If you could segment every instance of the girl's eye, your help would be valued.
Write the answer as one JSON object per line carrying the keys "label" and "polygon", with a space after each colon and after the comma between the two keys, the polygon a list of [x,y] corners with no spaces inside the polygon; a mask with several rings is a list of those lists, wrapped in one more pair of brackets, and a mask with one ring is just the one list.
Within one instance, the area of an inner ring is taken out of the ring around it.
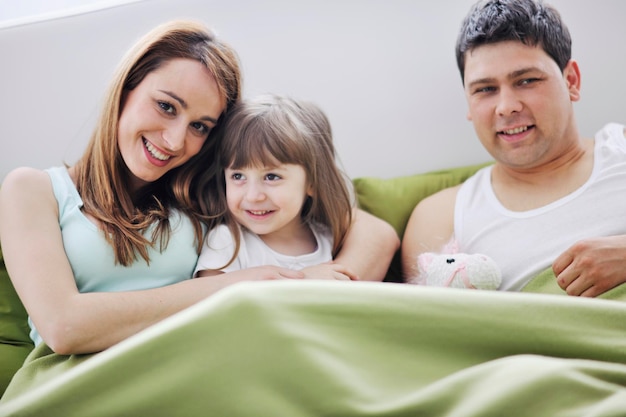
{"label": "girl's eye", "polygon": [[275,181],[280,179],[281,177],[275,174],[271,173],[270,173],[266,175],[266,179],[269,181]]}
{"label": "girl's eye", "polygon": [[239,181],[243,179],[244,178],[243,174],[239,173],[233,173],[232,175],[231,173],[231,178],[236,181]]}
{"label": "girl's eye", "polygon": [[210,129],[206,124],[199,122],[193,122],[192,124],[191,122],[191,126],[199,135],[203,136],[208,135],[209,131],[210,133]]}
{"label": "girl's eye", "polygon": [[175,107],[168,103],[163,101],[159,101],[158,104],[162,111],[169,114],[175,114]]}

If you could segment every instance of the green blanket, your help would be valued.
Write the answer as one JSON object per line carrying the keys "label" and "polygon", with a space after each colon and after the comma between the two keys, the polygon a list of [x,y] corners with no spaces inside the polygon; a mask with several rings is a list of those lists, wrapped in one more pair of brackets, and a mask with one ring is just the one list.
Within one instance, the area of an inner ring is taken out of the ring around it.
{"label": "green blanket", "polygon": [[[554,274],[552,268],[548,268],[534,278],[524,287],[523,291],[528,292],[549,294],[566,295],[566,294],[558,285]],[[624,301],[626,301],[626,284],[623,284],[598,296],[597,298]]]}
{"label": "green blanket", "polygon": [[62,357],[51,353],[43,346],[35,349],[0,402],[0,415],[41,416],[338,416],[623,416],[626,409],[626,303],[546,294],[509,293],[421,287],[388,283],[309,281],[247,282],[231,287],[98,355]]}

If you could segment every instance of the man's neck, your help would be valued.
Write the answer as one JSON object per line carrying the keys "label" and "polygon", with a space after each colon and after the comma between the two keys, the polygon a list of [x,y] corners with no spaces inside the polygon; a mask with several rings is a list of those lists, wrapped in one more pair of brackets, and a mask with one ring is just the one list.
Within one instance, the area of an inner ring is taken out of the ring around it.
{"label": "man's neck", "polygon": [[563,153],[560,157],[535,167],[527,168],[510,167],[500,163],[496,163],[493,168],[491,181],[494,192],[503,206],[512,211],[526,211],[542,207],[560,199],[580,188],[589,178],[593,169],[594,151],[593,153],[594,142],[590,139],[582,139],[579,145]]}

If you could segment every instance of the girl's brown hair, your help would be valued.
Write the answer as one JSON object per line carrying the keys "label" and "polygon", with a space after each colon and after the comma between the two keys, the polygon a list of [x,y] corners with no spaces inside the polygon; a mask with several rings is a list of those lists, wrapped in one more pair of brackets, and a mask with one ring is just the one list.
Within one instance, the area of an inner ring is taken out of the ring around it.
{"label": "girl's brown hair", "polygon": [[[216,127],[212,130],[199,153],[183,165],[172,170],[158,180],[142,189],[138,195],[130,195],[128,179],[129,174],[120,154],[118,142],[118,124],[123,102],[128,92],[137,87],[147,75],[172,59],[183,58],[196,60],[205,65],[216,81],[220,93],[226,105],[225,114],[241,98],[241,75],[238,57],[233,49],[221,41],[204,25],[191,21],[173,21],[157,27],[143,37],[125,56],[115,74],[105,97],[103,109],[85,153],[76,165],[77,189],[83,200],[85,212],[97,219],[102,225],[105,236],[114,249],[116,262],[126,266],[133,264],[138,254],[149,263],[148,248],[158,244],[160,250],[165,248],[169,239],[170,225],[168,220],[171,208],[177,209],[190,218],[195,230],[198,253],[203,241],[203,223],[212,228],[216,212],[215,179],[220,172],[215,159],[215,136],[219,134],[222,115]],[[157,225],[150,238],[143,235],[146,230],[152,223]]]}
{"label": "girl's brown hair", "polygon": [[[296,164],[304,168],[308,184],[312,190],[312,196],[307,199],[301,211],[302,222],[313,222],[327,226],[331,231],[333,238],[333,257],[339,252],[352,221],[352,211],[353,207],[349,179],[338,166],[336,151],[333,143],[331,127],[328,118],[319,107],[309,102],[299,101],[281,95],[262,95],[252,100],[244,101],[236,105],[229,114],[224,126],[224,133],[218,148],[218,160],[222,170],[226,168],[239,169],[252,166],[273,166],[277,163]],[[219,184],[221,201],[221,210],[226,213],[225,183],[223,177]],[[233,217],[225,213],[225,222],[232,231],[237,231]],[[235,232],[236,248],[239,248],[239,233]]]}

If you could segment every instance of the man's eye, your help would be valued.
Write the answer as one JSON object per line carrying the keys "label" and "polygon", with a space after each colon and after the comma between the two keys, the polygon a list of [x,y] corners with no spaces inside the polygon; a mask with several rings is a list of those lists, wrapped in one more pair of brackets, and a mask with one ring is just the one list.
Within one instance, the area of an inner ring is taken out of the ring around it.
{"label": "man's eye", "polygon": [[521,86],[522,85],[526,85],[531,84],[540,80],[537,78],[527,78],[529,79],[524,79],[520,81]]}
{"label": "man's eye", "polygon": [[476,93],[487,93],[495,91],[495,87],[488,86],[486,87],[481,87],[476,89],[475,92]]}

